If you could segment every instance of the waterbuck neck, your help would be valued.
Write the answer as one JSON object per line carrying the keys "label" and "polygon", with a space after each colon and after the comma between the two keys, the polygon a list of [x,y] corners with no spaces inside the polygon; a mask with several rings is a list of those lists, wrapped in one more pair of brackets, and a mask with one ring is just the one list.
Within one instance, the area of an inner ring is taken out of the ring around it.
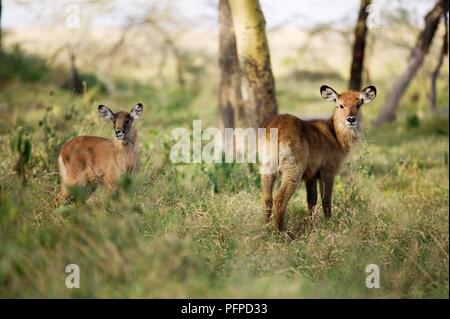
{"label": "waterbuck neck", "polygon": [[360,136],[361,128],[359,122],[355,128],[348,127],[345,123],[333,116],[331,120],[332,128],[335,134],[336,139],[341,147],[345,152],[349,152],[354,145],[358,142]]}
{"label": "waterbuck neck", "polygon": [[115,156],[119,166],[122,171],[130,173],[136,170],[139,165],[138,161],[139,147],[137,144],[137,131],[132,127],[128,133],[123,140],[119,140],[115,139],[113,140],[115,152]]}

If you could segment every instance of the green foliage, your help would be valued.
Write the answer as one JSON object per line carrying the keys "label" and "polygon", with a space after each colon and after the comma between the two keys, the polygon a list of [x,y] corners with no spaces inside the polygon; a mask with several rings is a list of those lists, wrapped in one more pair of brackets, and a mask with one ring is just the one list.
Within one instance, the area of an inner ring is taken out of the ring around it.
{"label": "green foliage", "polygon": [[236,193],[240,191],[259,189],[260,181],[258,171],[255,165],[249,164],[229,163],[225,163],[224,156],[223,154],[223,164],[201,164],[201,172],[206,175],[207,179],[215,193],[226,192]]}
{"label": "green foliage", "polygon": [[174,86],[176,87],[171,88],[168,93],[163,103],[164,103],[163,109],[169,114],[182,110],[188,105],[193,102],[192,101],[196,96],[195,92],[189,90],[184,87]]}
{"label": "green foliage", "polygon": [[21,127],[19,127],[13,135],[11,139],[10,145],[13,152],[20,152],[22,148],[22,140],[24,129]]}
{"label": "green foliage", "polygon": [[2,50],[0,53],[0,80],[5,81],[16,79],[26,82],[36,82],[42,80],[49,72],[49,68],[45,60],[35,55],[26,54],[17,44],[10,51]]}
{"label": "green foliage", "polygon": [[16,160],[14,169],[22,180],[22,184],[25,185],[26,181],[26,165],[30,162],[31,158],[32,144],[29,135],[25,133],[24,127],[19,127],[13,135],[10,143],[11,149],[16,155]]}
{"label": "green foliage", "polygon": [[25,139],[24,143],[23,152],[22,150],[23,159],[23,163],[26,164],[30,161],[31,157],[31,153],[32,145],[30,139]]}
{"label": "green foliage", "polygon": [[420,120],[418,116],[414,113],[413,114],[409,114],[406,118],[406,124],[407,128],[416,128],[420,126]]}
{"label": "green foliage", "polygon": [[53,170],[56,166],[58,156],[64,143],[76,136],[76,131],[69,129],[69,125],[80,120],[80,109],[72,105],[65,113],[61,122],[52,117],[53,107],[50,106],[46,107],[45,112],[38,124],[41,133],[40,137],[42,142],[40,146],[42,150],[40,157],[45,170]]}
{"label": "green foliage", "polygon": [[130,195],[134,194],[137,190],[137,186],[136,181],[134,176],[127,174],[123,174],[119,179],[117,183],[117,185],[125,194]]}
{"label": "green foliage", "polygon": [[[95,74],[87,73],[80,73],[79,77],[81,82],[83,86],[86,90],[92,90],[96,92],[98,94],[107,94],[108,90],[106,86]],[[69,83],[69,81],[65,81],[62,85],[62,88],[67,90],[71,90]]]}
{"label": "green foliage", "polygon": [[69,192],[75,203],[79,204],[84,203],[95,190],[96,189],[95,185],[89,184],[83,187],[73,186],[69,188]]}
{"label": "green foliage", "polygon": [[0,229],[3,228],[2,226],[7,224],[16,218],[18,214],[18,201],[16,197],[8,194],[0,189]]}

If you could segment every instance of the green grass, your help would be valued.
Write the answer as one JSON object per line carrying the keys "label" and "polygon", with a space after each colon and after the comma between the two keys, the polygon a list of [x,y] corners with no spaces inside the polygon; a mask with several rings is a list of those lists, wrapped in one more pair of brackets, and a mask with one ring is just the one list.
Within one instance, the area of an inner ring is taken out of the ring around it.
{"label": "green grass", "polygon": [[[449,233],[448,206],[448,119],[420,115],[417,123],[409,126],[406,114],[396,122],[377,130],[369,127],[363,140],[349,158],[336,182],[333,197],[333,217],[326,222],[319,206],[316,216],[307,217],[305,190],[303,184],[291,199],[287,214],[287,233],[279,233],[262,224],[261,199],[258,174],[244,165],[173,165],[168,159],[171,129],[178,126],[191,128],[193,119],[202,118],[205,126],[217,124],[214,89],[206,86],[203,90],[181,90],[175,87],[160,88],[123,79],[116,82],[116,90],[109,95],[93,89],[76,98],[51,81],[35,83],[15,82],[0,92],[0,99],[5,107],[0,116],[0,297],[134,297],[273,297],[302,298],[306,297],[431,298],[448,298]],[[87,203],[75,203],[55,209],[51,205],[58,186],[56,158],[62,144],[76,134],[111,135],[111,125],[97,118],[96,106],[101,103],[110,105],[113,110],[129,108],[136,102],[144,103],[144,117],[138,125],[143,168],[139,176],[127,181],[119,198],[113,197],[100,188]],[[278,80],[280,111],[303,115],[326,114],[332,110],[318,96],[319,82]],[[8,143],[18,126],[22,126],[32,137],[33,155],[28,168],[29,185],[23,189],[11,169],[15,159]],[[81,289],[67,289],[65,267],[71,263],[79,264],[81,273]],[[367,289],[365,268],[369,263],[380,266],[381,284],[380,289]],[[366,107],[368,123],[376,115],[382,100]]]}

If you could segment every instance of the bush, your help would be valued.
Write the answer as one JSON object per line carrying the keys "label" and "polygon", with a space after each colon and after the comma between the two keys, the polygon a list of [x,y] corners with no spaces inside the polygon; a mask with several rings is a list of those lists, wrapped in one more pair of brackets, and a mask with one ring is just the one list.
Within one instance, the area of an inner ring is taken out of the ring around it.
{"label": "bush", "polygon": [[49,67],[44,59],[36,55],[26,53],[17,45],[12,48],[12,51],[4,51],[0,52],[1,57],[0,60],[0,81],[10,81],[16,79],[26,82],[35,82],[40,81],[43,77],[47,75],[49,71]]}
{"label": "bush", "polygon": [[[79,76],[81,82],[83,86],[83,90],[89,90],[87,89],[95,90],[97,93],[106,94],[108,93],[108,90],[105,84],[101,81],[99,79],[96,75],[89,73],[81,73]],[[67,80],[63,83],[62,88],[68,90],[73,90],[70,86],[70,82],[71,81]]]}

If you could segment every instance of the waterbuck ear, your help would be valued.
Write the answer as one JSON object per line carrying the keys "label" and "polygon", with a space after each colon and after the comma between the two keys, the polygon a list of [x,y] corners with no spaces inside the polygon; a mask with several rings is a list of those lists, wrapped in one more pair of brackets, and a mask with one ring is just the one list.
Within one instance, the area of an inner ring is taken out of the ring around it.
{"label": "waterbuck ear", "polygon": [[364,104],[368,103],[374,100],[376,96],[377,91],[375,87],[376,86],[368,86],[362,90],[360,94],[360,98]]}
{"label": "waterbuck ear", "polygon": [[114,114],[107,106],[103,105],[99,105],[98,108],[98,112],[100,117],[106,120],[111,120],[114,118]]}
{"label": "waterbuck ear", "polygon": [[137,103],[132,109],[130,113],[130,114],[134,120],[138,119],[141,116],[143,112],[143,105],[141,103]]}
{"label": "waterbuck ear", "polygon": [[320,89],[320,91],[322,98],[328,101],[333,102],[337,102],[338,100],[338,94],[335,90],[328,86],[324,85],[322,85]]}

